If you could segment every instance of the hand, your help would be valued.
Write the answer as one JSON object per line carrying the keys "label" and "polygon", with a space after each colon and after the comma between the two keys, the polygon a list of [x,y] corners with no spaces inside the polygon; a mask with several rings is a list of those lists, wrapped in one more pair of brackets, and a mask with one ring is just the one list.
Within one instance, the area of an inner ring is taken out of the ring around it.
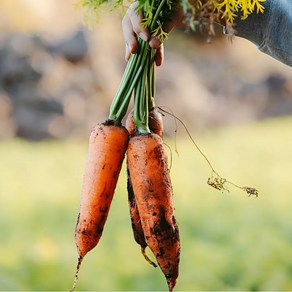
{"label": "hand", "polygon": [[[164,50],[163,45],[157,37],[151,36],[149,30],[141,25],[143,18],[142,12],[138,14],[136,10],[139,2],[135,2],[128,8],[127,12],[122,21],[122,26],[126,47],[125,59],[129,60],[131,54],[135,54],[138,49],[138,41],[137,43],[136,34],[145,41],[148,41],[151,48],[156,49],[155,62],[158,67],[163,64]],[[172,20],[168,22],[163,24],[163,30],[168,33],[175,27],[182,24],[183,14],[182,9],[179,9],[173,13]]]}

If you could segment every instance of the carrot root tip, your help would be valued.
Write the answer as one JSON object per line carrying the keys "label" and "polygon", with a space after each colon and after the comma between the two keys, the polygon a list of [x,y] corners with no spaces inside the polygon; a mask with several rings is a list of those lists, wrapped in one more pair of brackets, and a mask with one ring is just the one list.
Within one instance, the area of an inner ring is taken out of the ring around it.
{"label": "carrot root tip", "polygon": [[143,248],[142,246],[141,251],[142,255],[144,256],[145,260],[155,268],[157,267],[157,263],[156,265],[147,255],[146,252],[146,248]]}
{"label": "carrot root tip", "polygon": [[83,258],[82,256],[79,256],[77,265],[75,274],[74,279],[73,285],[71,289],[70,288],[70,292],[73,292],[76,287],[78,280],[78,276],[80,268]]}
{"label": "carrot root tip", "polygon": [[168,288],[169,288],[169,292],[172,292],[176,283],[175,281],[171,281],[167,280]]}

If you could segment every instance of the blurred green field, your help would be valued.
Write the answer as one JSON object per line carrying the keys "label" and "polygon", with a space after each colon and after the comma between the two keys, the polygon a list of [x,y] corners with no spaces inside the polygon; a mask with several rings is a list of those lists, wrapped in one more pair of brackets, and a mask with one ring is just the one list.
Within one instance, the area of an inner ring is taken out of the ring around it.
{"label": "blurred green field", "polygon": [[[292,117],[226,129],[206,133],[195,138],[220,174],[238,184],[253,186],[260,190],[260,198],[249,197],[238,189],[231,187],[229,193],[222,193],[208,186],[206,182],[210,172],[206,163],[188,139],[181,137],[177,142],[179,157],[174,151],[171,171],[175,195],[176,214],[180,229],[182,246],[180,274],[175,291],[246,290],[250,291],[269,290],[277,291],[292,290],[292,182],[291,178],[292,162]],[[18,140],[0,142],[0,255],[0,290],[68,290],[71,286],[75,270],[77,255],[74,240],[74,229],[78,211],[83,172],[87,150],[87,142],[52,142],[34,143]],[[146,263],[133,239],[128,212],[125,173],[123,169],[102,238],[96,249],[89,253],[83,263],[77,290],[114,291],[157,291],[166,290],[166,283],[161,272]],[[168,139],[168,145],[174,149],[173,139]]]}

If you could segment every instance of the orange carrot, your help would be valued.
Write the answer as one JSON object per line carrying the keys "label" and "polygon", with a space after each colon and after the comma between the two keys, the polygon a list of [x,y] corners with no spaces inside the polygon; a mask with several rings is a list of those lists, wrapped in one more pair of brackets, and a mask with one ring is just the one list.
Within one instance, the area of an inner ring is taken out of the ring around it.
{"label": "orange carrot", "polygon": [[88,157],[85,170],[79,215],[75,231],[75,238],[79,256],[77,271],[73,288],[75,287],[78,275],[78,271],[82,260],[87,253],[95,247],[100,240],[107,217],[120,171],[127,147],[129,138],[128,132],[124,127],[112,125],[106,122],[102,124],[98,124],[93,130],[90,136],[89,142]]}
{"label": "orange carrot", "polygon": [[[127,181],[128,199],[132,228],[134,236],[135,241],[141,246],[141,251],[143,255],[147,262],[156,267],[158,266],[152,261],[150,259],[146,254],[146,250],[147,244],[145,240],[144,233],[142,228],[140,216],[138,210],[137,205],[132,186],[131,178],[130,177],[128,167],[127,170]],[[149,125],[150,131],[157,134],[162,138],[163,132],[163,125],[162,116],[159,111],[154,107],[149,113],[148,121]],[[128,114],[126,121],[126,127],[129,133],[130,137],[134,136],[136,132],[136,127],[134,122],[133,111]]]}
{"label": "orange carrot", "polygon": [[178,271],[180,251],[179,233],[175,218],[173,202],[173,194],[168,167],[166,154],[163,147],[162,139],[156,134],[151,133],[138,135],[131,137],[129,143],[127,151],[127,160],[132,184],[146,242],[149,247],[155,256],[158,263],[167,280],[169,291],[173,291],[178,275]]}

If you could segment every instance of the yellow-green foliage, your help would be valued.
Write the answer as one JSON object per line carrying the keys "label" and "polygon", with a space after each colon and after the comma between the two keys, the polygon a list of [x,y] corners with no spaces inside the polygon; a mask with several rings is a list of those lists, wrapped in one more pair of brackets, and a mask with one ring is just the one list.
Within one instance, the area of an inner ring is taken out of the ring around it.
{"label": "yellow-green foliage", "polygon": [[263,13],[264,12],[264,8],[261,2],[265,2],[267,0],[225,0],[219,1],[213,0],[209,0],[210,4],[214,7],[214,11],[217,11],[221,16],[222,17],[226,17],[227,21],[233,23],[235,18],[238,14],[238,12],[241,12],[242,18],[243,19],[247,18],[248,15],[254,12],[260,13],[259,12]]}
{"label": "yellow-green foliage", "polygon": [[[227,24],[232,24],[237,16],[239,16],[243,19],[245,19],[252,13],[264,13],[264,6],[261,4],[267,0],[190,0],[183,0],[179,1],[171,0],[167,0],[165,6],[166,10],[172,10],[176,9],[178,4],[182,7],[187,19],[186,23],[194,30],[195,25],[207,19],[209,24],[211,24],[215,21],[220,21],[224,20]],[[123,11],[135,0],[124,1],[122,0],[113,1],[115,0],[79,0],[79,5],[87,9],[87,15],[95,15],[100,9],[103,4],[108,4],[109,7],[114,8],[121,7]],[[145,18],[143,24],[147,27],[150,23],[153,15],[153,8],[157,7],[163,0],[158,0],[154,1],[150,0],[139,0],[139,9],[143,10]],[[161,25],[159,25],[157,31],[155,32],[162,40],[165,39]],[[162,17],[163,19],[159,19],[161,24],[166,19],[169,19],[169,14]]]}

